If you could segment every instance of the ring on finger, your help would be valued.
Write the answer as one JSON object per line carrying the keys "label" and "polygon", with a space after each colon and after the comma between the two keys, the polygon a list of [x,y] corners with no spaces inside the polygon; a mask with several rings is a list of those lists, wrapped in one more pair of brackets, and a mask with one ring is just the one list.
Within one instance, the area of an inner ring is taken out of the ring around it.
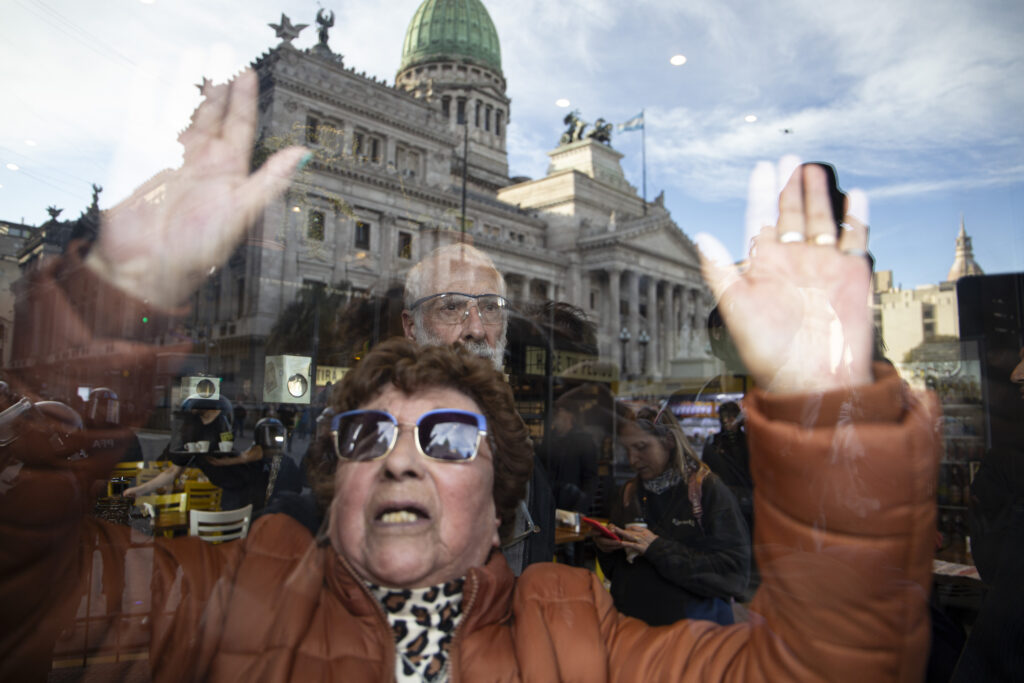
{"label": "ring on finger", "polygon": [[868,256],[868,252],[866,250],[854,247],[846,248],[841,250],[843,254],[848,255],[855,256],[863,258]]}
{"label": "ring on finger", "polygon": [[836,236],[831,233],[820,233],[808,238],[807,242],[819,246],[834,246],[837,242]]}
{"label": "ring on finger", "polygon": [[804,242],[804,236],[801,232],[793,230],[794,231],[787,231],[779,236],[779,242],[783,243]]}

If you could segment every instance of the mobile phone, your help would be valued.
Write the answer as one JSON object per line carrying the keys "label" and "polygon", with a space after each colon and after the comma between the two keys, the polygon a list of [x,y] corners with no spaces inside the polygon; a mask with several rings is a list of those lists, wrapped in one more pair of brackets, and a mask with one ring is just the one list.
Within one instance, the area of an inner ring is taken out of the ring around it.
{"label": "mobile phone", "polygon": [[591,518],[585,516],[581,516],[581,520],[600,532],[604,536],[613,540],[621,541],[620,537],[605,526],[599,522]]}

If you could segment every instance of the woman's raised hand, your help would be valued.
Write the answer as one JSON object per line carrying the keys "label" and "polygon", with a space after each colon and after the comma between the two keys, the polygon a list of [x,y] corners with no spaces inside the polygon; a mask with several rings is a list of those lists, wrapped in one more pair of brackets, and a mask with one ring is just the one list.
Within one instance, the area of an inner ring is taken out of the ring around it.
{"label": "woman's raised hand", "polygon": [[[778,224],[762,228],[754,243],[747,268],[742,272],[729,258],[723,246],[708,234],[697,235],[704,277],[719,304],[720,310],[745,364],[760,387],[776,393],[800,393],[860,385],[871,382],[872,319],[868,303],[870,275],[867,259],[867,203],[862,192],[854,190],[848,199],[843,227],[837,241],[826,173],[820,165],[798,165],[779,196]],[[774,186],[754,176],[751,188]]]}
{"label": "woman's raised hand", "polygon": [[146,187],[104,214],[98,239],[85,262],[97,274],[131,295],[168,310],[182,304],[212,270],[224,262],[262,209],[288,186],[294,170],[307,151],[301,147],[291,147],[274,154],[253,174],[249,170],[257,119],[258,84],[255,73],[249,69],[229,83],[205,89],[205,101],[195,110],[191,124],[179,138],[184,147],[184,164],[169,175],[160,188]]}

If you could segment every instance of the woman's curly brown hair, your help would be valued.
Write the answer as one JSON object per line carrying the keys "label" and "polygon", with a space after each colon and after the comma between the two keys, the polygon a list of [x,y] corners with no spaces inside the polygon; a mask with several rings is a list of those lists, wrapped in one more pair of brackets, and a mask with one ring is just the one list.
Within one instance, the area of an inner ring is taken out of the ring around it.
{"label": "woman's curly brown hair", "polygon": [[[515,409],[512,391],[491,363],[458,346],[421,346],[407,339],[395,338],[382,343],[365,356],[334,388],[330,406],[337,413],[357,409],[373,400],[389,384],[409,395],[428,388],[449,387],[473,399],[479,406],[487,421],[488,439],[493,455],[494,476],[493,497],[501,524],[498,532],[503,541],[511,536],[516,506],[525,497],[526,485],[532,473],[533,451],[526,426]],[[321,443],[321,463],[309,469],[313,488],[322,504],[328,503],[333,496],[334,469],[333,446]]]}

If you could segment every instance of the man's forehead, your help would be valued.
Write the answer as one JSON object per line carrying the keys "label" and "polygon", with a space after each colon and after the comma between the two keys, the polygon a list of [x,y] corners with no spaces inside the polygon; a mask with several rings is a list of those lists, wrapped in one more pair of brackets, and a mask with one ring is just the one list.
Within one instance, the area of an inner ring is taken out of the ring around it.
{"label": "man's forehead", "polygon": [[469,294],[498,293],[498,274],[495,269],[486,265],[460,258],[440,259],[431,275],[425,295],[448,291],[455,291]]}

